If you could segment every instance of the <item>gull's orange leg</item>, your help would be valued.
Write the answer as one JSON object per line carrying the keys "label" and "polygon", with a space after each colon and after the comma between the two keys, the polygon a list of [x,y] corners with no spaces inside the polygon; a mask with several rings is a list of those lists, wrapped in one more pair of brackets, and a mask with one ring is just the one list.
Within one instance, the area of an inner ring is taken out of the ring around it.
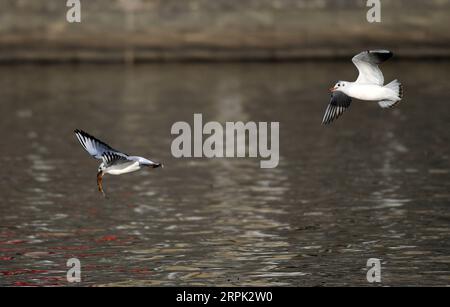
{"label": "gull's orange leg", "polygon": [[102,193],[105,198],[106,196],[106,195],[103,189],[102,184],[102,178],[104,174],[102,171],[99,171],[97,174],[97,183],[99,192],[101,192]]}

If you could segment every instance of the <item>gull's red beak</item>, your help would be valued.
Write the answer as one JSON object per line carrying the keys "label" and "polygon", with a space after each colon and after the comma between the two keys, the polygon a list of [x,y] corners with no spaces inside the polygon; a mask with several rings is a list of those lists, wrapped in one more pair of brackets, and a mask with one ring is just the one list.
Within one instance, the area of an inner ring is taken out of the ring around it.
{"label": "gull's red beak", "polygon": [[335,87],[333,87],[329,89],[330,92],[334,92],[337,88]]}

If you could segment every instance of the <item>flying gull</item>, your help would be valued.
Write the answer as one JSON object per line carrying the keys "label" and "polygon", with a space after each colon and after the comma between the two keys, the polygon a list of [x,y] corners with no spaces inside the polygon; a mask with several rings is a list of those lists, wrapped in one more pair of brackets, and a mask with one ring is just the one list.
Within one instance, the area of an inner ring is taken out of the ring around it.
{"label": "flying gull", "polygon": [[403,89],[401,84],[398,80],[394,80],[386,85],[384,85],[384,77],[378,65],[386,61],[393,56],[393,53],[387,50],[372,50],[362,52],[353,57],[352,61],[359,71],[359,76],[355,82],[342,81],[338,81],[334,87],[330,89],[331,93],[331,100],[325,112],[322,122],[322,124],[328,124],[339,117],[350,105],[353,98],[366,101],[377,101],[380,107],[384,108],[388,108],[392,107],[402,100],[403,93]]}
{"label": "flying gull", "polygon": [[105,143],[85,132],[81,130],[77,129],[74,132],[78,140],[85,150],[93,157],[103,161],[99,166],[97,174],[97,183],[99,191],[105,196],[106,196],[102,186],[102,179],[105,174],[118,175],[136,171],[144,167],[150,167],[155,168],[164,166],[160,163],[156,162],[137,156],[130,156],[112,148]]}

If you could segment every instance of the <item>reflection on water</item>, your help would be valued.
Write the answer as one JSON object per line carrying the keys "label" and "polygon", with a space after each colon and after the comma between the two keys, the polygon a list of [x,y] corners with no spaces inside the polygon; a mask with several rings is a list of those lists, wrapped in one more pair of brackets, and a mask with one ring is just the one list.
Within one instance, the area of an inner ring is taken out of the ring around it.
{"label": "reflection on water", "polygon": [[[4,66],[0,72],[2,128],[1,148],[0,261],[0,285],[66,285],[66,261],[73,256],[81,260],[83,285],[366,285],[366,260],[373,257],[382,259],[382,280],[384,285],[441,285],[450,283],[449,144],[450,112],[446,101],[450,63],[427,62],[416,64],[394,62],[386,68],[386,79],[392,79],[393,73],[406,85],[406,99],[397,109],[383,110],[372,104],[355,102],[346,114],[330,127],[320,126],[322,115],[329,98],[326,89],[336,81],[335,71],[340,71],[340,78],[353,79],[356,72],[346,63],[172,65],[114,66]],[[170,128],[175,121],[193,122],[193,113],[202,113],[205,121],[280,121],[280,165],[274,169],[260,169],[258,159],[173,159],[170,153]],[[96,190],[95,176],[97,163],[82,150],[72,133],[73,128],[81,128],[104,139],[119,149],[163,161],[166,168],[104,178],[104,186],[110,198],[104,200]]]}

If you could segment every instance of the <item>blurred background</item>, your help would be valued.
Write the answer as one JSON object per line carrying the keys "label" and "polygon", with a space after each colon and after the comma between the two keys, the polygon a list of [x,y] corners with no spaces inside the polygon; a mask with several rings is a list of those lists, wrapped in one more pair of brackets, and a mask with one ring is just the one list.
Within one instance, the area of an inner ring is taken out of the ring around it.
{"label": "blurred background", "polygon": [[[381,23],[368,23],[366,1],[296,0],[81,0],[81,23],[66,22],[66,0],[0,0],[0,153],[0,286],[68,286],[66,261],[73,256],[81,261],[81,286],[178,286],[375,286],[366,280],[368,258],[381,258],[383,286],[450,285],[450,112],[448,99],[450,70],[450,0],[382,0]],[[179,120],[193,124],[193,113],[202,113],[204,121],[280,122],[280,163],[276,169],[259,169],[259,159],[175,159],[171,153],[171,126]],[[351,62],[352,55],[371,48],[388,48],[395,56],[381,66],[387,82],[397,78],[404,84],[405,97],[397,107],[385,110],[374,103],[353,102],[348,112],[327,128],[320,124],[329,99],[328,88],[338,80],[355,80],[358,72]],[[105,176],[103,185],[110,199],[104,199],[97,190],[95,177],[99,161],[89,158],[72,133],[78,127],[122,151],[164,162],[165,168],[116,176]]]}
{"label": "blurred background", "polygon": [[17,61],[119,61],[216,60],[286,60],[310,58],[347,57],[362,49],[382,47],[395,50],[397,54],[407,57],[447,57],[449,53],[450,0],[382,0],[382,23],[368,23],[366,19],[367,8],[365,0],[143,0],[111,0],[81,1],[82,9],[81,23],[68,23],[65,18],[68,9],[65,5],[66,1],[48,1],[2,0],[0,6],[0,60],[6,62]]}

